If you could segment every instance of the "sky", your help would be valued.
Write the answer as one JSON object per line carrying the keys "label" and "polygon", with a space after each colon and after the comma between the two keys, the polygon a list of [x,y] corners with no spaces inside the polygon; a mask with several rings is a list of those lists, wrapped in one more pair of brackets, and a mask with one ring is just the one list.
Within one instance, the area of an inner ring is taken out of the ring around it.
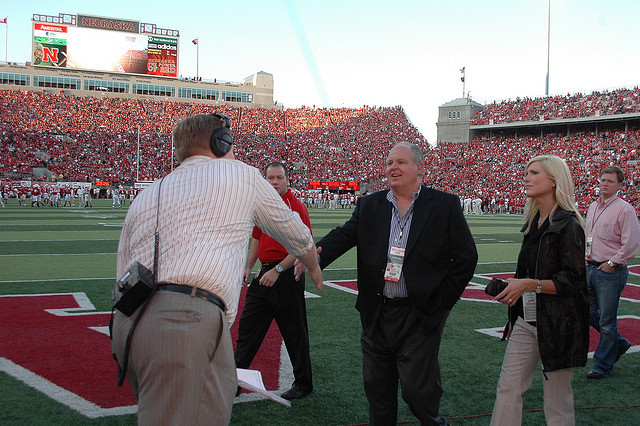
{"label": "sky", "polygon": [[[23,63],[31,58],[31,20],[33,14],[81,14],[137,20],[180,31],[179,74],[185,77],[199,76],[203,78],[237,82],[261,70],[274,76],[274,100],[288,108],[307,106],[325,107],[402,106],[410,120],[432,144],[436,143],[438,107],[454,99],[468,96],[482,104],[520,97],[540,97],[545,95],[548,57],[549,61],[549,94],[553,95],[636,86],[640,84],[640,3],[636,0],[550,0],[550,48],[547,56],[549,0],[393,0],[335,0],[313,1],[292,0],[178,1],[91,1],[61,0],[57,2],[24,0],[5,2],[0,8],[0,18],[8,17],[8,26],[0,24],[0,60]],[[465,67],[464,95],[460,69]],[[199,39],[199,49],[190,41]]]}

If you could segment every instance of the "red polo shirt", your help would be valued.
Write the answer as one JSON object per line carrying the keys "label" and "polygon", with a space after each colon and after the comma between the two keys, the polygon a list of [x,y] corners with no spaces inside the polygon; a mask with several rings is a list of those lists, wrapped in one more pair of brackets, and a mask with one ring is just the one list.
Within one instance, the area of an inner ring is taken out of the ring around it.
{"label": "red polo shirt", "polygon": [[[284,246],[283,246],[274,239],[261,231],[261,229],[256,226],[253,230],[252,235],[253,238],[259,240],[258,257],[261,263],[269,263],[283,260],[288,254]],[[309,229],[312,233],[308,212],[304,205],[293,195],[290,189],[282,196],[283,201],[288,205],[291,210],[298,213],[303,222]]]}

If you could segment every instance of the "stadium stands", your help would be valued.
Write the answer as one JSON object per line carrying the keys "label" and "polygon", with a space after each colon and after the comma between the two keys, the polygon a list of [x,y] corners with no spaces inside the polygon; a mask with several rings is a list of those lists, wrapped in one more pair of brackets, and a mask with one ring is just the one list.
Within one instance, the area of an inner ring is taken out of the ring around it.
{"label": "stadium stands", "polygon": [[[217,111],[228,115],[234,124],[237,157],[257,168],[274,159],[294,166],[292,186],[305,190],[309,180],[357,181],[367,184],[370,190],[384,187],[384,154],[397,141],[417,142],[426,153],[426,172],[424,182],[436,188],[456,193],[462,199],[481,198],[488,209],[493,204],[496,211],[517,212],[524,204],[525,198],[522,189],[522,169],[527,160],[536,155],[548,153],[558,154],[568,162],[576,183],[576,197],[580,208],[586,208],[594,195],[599,170],[607,164],[619,164],[628,175],[624,196],[636,207],[640,204],[640,173],[637,169],[640,130],[632,125],[628,129],[612,127],[600,132],[587,128],[572,133],[524,134],[481,135],[467,144],[442,143],[430,148],[426,140],[410,122],[401,107],[326,108],[258,109],[215,107],[199,104],[113,98],[72,97],[61,94],[4,90],[0,94],[0,173],[3,177],[29,175],[35,167],[46,167],[59,179],[70,181],[107,181],[129,183],[137,179],[136,154],[139,136],[140,152],[139,179],[157,179],[171,170],[171,129],[178,120],[193,114]],[[519,100],[492,104],[477,114],[472,123],[536,121],[541,114],[547,119],[578,117],[636,112],[640,111],[640,89]]]}
{"label": "stadium stands", "polygon": [[541,116],[546,120],[584,117],[597,115],[601,116],[640,112],[640,89],[636,87],[632,89],[621,89],[610,92],[594,92],[588,95],[581,94],[535,98],[526,98],[492,103],[477,113],[471,121],[471,125],[507,123],[516,122],[539,121]]}
{"label": "stadium stands", "polygon": [[[305,186],[309,179],[370,181],[380,178],[384,159],[371,157],[371,152],[386,152],[395,141],[410,140],[428,149],[427,141],[409,122],[401,108],[319,109],[305,107],[283,111],[259,109],[215,108],[200,104],[161,102],[113,98],[82,98],[34,92],[0,91],[2,148],[2,172],[29,173],[34,166],[46,166],[57,176],[62,175],[64,180],[74,180],[130,182],[136,178],[135,161],[140,128],[140,179],[155,179],[170,171],[171,129],[180,119],[196,113],[221,112],[229,116],[234,124],[237,158],[259,167],[267,161],[278,159],[288,164],[299,163],[306,165],[306,172],[295,176],[296,185]],[[43,162],[34,158],[37,152],[45,154]]]}
{"label": "stadium stands", "polygon": [[596,136],[595,132],[579,132],[568,136],[564,134],[548,134],[543,137],[537,136],[482,136],[466,144],[441,143],[433,149],[427,159],[427,173],[424,181],[437,188],[441,188],[457,194],[462,198],[486,198],[509,199],[509,211],[515,212],[524,206],[525,197],[523,191],[523,169],[527,161],[536,155],[555,154],[566,160],[572,173],[576,190],[576,200],[581,210],[587,208],[595,194],[599,170],[610,164],[617,164],[624,170],[627,177],[623,195],[634,207],[640,204],[640,175],[635,164],[638,159],[638,145],[640,141],[640,130],[630,130],[626,140],[623,131],[607,131]]}

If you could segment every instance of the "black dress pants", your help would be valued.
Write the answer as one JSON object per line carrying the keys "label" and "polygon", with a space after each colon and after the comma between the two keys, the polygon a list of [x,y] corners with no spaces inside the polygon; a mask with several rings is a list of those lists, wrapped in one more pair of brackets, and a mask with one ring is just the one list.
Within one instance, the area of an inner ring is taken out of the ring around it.
{"label": "black dress pants", "polygon": [[274,318],[281,333],[293,366],[294,382],[302,391],[309,392],[313,391],[312,374],[309,349],[309,337],[304,294],[304,275],[299,282],[295,280],[293,267],[281,273],[278,279],[272,287],[260,286],[259,280],[264,270],[254,278],[246,294],[245,305],[240,318],[239,327],[239,335],[236,346],[235,359],[237,368],[249,368]]}
{"label": "black dress pants", "polygon": [[425,425],[433,425],[446,424],[446,420],[439,415],[439,408],[442,391],[438,353],[443,329],[449,312],[444,310],[440,325],[430,330],[425,326],[412,306],[408,304],[399,306],[383,305],[377,324],[372,336],[368,337],[363,333],[361,340],[363,355],[363,374],[364,388],[369,404],[370,425],[395,425],[397,421],[397,388],[400,381],[402,396],[413,414]]}

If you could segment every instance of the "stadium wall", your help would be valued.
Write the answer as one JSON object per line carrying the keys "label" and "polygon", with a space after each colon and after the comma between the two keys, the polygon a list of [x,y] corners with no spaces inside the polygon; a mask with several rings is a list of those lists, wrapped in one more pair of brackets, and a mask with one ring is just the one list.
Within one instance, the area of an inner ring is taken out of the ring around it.
{"label": "stadium wall", "polygon": [[509,136],[517,137],[529,135],[541,138],[548,134],[564,134],[568,137],[581,132],[593,132],[597,137],[609,131],[622,132],[624,140],[628,140],[630,130],[640,128],[640,113],[622,114],[599,116],[534,121],[528,122],[502,123],[483,125],[470,125],[470,134],[472,139],[484,135],[491,139],[498,136]]}
{"label": "stadium wall", "polygon": [[138,99],[146,99],[158,101],[192,102],[216,105],[224,104],[236,107],[275,109],[282,109],[282,105],[276,105],[273,100],[273,75],[261,71],[244,79],[241,83],[236,83],[177,78],[136,75],[82,70],[47,68],[33,66],[29,63],[10,63],[0,63],[0,88],[9,89],[44,91],[51,93],[63,92],[68,95],[101,97],[105,96]]}
{"label": "stadium wall", "polygon": [[438,122],[436,123],[437,127],[437,140],[458,143],[468,143],[472,138],[470,130],[470,123],[473,116],[480,110],[484,108],[484,106],[468,98],[459,98],[439,106]]}

